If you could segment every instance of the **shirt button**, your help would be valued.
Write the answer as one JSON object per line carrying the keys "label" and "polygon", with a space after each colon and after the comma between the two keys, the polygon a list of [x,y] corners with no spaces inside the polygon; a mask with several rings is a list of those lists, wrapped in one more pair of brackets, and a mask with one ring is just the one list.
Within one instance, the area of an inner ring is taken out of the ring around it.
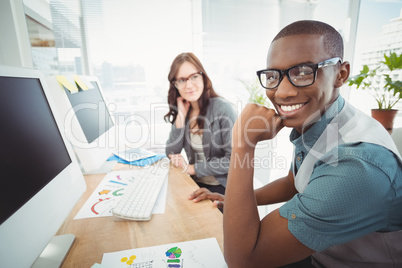
{"label": "shirt button", "polygon": [[294,219],[296,218],[296,215],[295,214],[291,214],[291,218]]}
{"label": "shirt button", "polygon": [[300,162],[301,158],[299,156],[296,158],[298,162],[299,160]]}

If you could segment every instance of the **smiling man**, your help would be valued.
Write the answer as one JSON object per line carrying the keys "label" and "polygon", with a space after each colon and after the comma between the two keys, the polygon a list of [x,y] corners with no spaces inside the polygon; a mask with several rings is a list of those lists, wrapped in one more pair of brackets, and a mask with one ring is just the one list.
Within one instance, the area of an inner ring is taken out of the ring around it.
{"label": "smiling man", "polygon": [[[253,104],[247,105],[235,123],[232,134],[232,153],[224,206],[224,254],[229,267],[394,267],[402,264],[402,173],[402,160],[390,136],[379,123],[357,110],[341,97],[338,90],[348,79],[351,65],[343,59],[343,41],[338,32],[328,24],[316,21],[298,21],[282,29],[272,42],[267,56],[267,68],[257,72],[259,79],[276,110]],[[253,162],[255,145],[260,141],[274,138],[283,127],[294,128],[289,137],[295,148],[292,166],[287,176],[279,179],[257,190],[253,189]],[[260,220],[256,206],[287,201],[284,205]]]}

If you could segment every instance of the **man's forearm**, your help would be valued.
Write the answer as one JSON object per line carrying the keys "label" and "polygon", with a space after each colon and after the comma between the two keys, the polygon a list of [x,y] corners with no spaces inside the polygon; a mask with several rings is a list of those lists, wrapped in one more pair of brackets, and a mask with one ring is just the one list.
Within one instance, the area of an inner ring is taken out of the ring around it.
{"label": "man's forearm", "polygon": [[229,171],[227,189],[226,187],[224,214],[224,247],[225,257],[228,264],[233,263],[241,264],[242,260],[248,259],[243,257],[249,256],[257,240],[260,222],[253,187],[253,167],[252,163],[254,155],[254,149],[245,149],[233,148]]}

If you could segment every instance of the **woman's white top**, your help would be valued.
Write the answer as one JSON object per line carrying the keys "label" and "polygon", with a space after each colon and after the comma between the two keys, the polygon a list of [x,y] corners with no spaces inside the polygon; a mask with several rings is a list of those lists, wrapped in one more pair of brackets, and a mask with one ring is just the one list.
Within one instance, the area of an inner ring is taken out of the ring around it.
{"label": "woman's white top", "polygon": [[[197,160],[194,162],[204,162],[205,160],[205,155],[203,149],[202,139],[203,135],[202,134],[198,134],[190,133],[190,140],[191,146],[194,151],[195,159]],[[202,178],[195,177],[194,180],[199,183],[203,183],[209,185],[220,185],[220,184],[214,176],[207,176],[205,177],[200,177]]]}

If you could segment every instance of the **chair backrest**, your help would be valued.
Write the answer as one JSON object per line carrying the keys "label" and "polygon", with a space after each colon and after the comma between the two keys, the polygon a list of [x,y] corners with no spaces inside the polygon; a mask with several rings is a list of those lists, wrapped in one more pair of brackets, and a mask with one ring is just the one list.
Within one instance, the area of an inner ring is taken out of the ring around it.
{"label": "chair backrest", "polygon": [[402,155],[402,128],[394,128],[392,133],[391,136],[396,145],[397,148],[400,154]]}

